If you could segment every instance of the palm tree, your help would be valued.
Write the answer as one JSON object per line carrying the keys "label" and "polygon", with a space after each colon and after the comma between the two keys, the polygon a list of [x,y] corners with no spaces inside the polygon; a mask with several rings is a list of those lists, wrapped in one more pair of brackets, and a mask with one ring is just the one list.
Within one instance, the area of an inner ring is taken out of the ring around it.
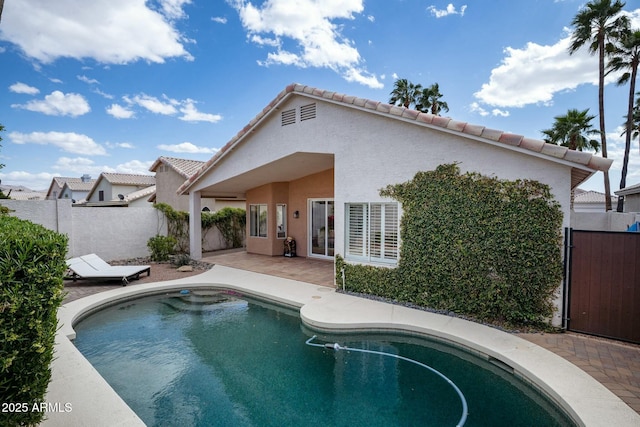
{"label": "palm tree", "polygon": [[390,104],[403,106],[409,109],[411,105],[416,105],[422,90],[422,86],[419,84],[415,85],[406,79],[399,79],[395,81],[393,90],[390,94],[391,97],[389,101]]}
{"label": "palm tree", "polygon": [[[607,154],[604,107],[605,54],[607,49],[611,44],[611,40],[616,38],[628,19],[620,14],[625,4],[619,0],[612,1],[608,0],[591,0],[574,18],[571,25],[575,28],[568,53],[572,54],[583,46],[588,45],[589,52],[593,54],[598,53],[599,61],[599,115],[602,156],[606,158]],[[606,201],[606,210],[611,210],[610,192],[610,185],[608,171],[604,171],[604,178]]]}
{"label": "palm tree", "polygon": [[[608,67],[612,71],[626,70],[618,80],[616,84],[621,85],[629,82],[629,94],[627,118],[625,128],[625,149],[622,168],[620,184],[620,189],[625,188],[627,175],[632,133],[634,122],[634,102],[635,86],[637,75],[638,67],[640,63],[640,30],[634,29],[625,32],[616,45]],[[624,204],[624,196],[618,197],[617,212],[623,212]]]}
{"label": "palm tree", "polygon": [[599,152],[600,144],[596,139],[589,138],[589,136],[600,132],[592,127],[591,121],[596,117],[592,115],[588,115],[589,109],[581,111],[574,109],[569,109],[566,115],[555,116],[552,128],[541,131],[545,136],[544,140],[548,143],[569,147],[567,148],[580,151],[587,150],[593,150]]}
{"label": "palm tree", "polygon": [[440,98],[444,95],[440,93],[438,83],[433,83],[430,87],[423,89],[420,95],[416,108],[421,111],[426,112],[431,112],[431,114],[438,115],[442,111],[449,112],[448,104],[444,101],[440,101]]}

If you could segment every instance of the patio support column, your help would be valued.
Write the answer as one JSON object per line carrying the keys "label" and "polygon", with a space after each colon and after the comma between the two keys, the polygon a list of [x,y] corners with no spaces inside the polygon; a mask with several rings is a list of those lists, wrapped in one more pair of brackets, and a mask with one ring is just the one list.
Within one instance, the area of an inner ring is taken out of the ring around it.
{"label": "patio support column", "polygon": [[202,238],[201,215],[201,193],[197,191],[193,191],[189,193],[189,228],[190,250],[190,257],[195,260],[198,260],[202,258]]}

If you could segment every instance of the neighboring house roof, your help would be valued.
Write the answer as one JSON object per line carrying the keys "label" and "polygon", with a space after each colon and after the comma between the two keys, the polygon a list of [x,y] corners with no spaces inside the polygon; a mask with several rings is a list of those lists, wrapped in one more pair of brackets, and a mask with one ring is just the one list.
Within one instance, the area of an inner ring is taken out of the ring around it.
{"label": "neighboring house roof", "polygon": [[62,188],[63,192],[65,188],[69,188],[72,191],[90,191],[97,179],[92,179],[88,181],[69,181],[65,182]]}
{"label": "neighboring house roof", "polygon": [[9,197],[14,200],[46,200],[46,193],[44,192],[33,191],[28,189],[26,190],[17,189],[19,190],[11,189],[6,191],[3,189],[3,193]]}
{"label": "neighboring house roof", "polygon": [[45,196],[50,197],[53,189],[54,185],[56,185],[60,188],[62,188],[66,182],[82,182],[82,178],[68,177],[53,177],[50,185]]}
{"label": "neighboring house roof", "polygon": [[151,175],[130,174],[112,173],[102,173],[96,181],[87,195],[86,199],[90,200],[93,194],[98,187],[101,181],[105,180],[112,185],[119,185],[143,187],[155,186],[155,177]]}
{"label": "neighboring house roof", "polygon": [[267,117],[276,111],[280,104],[295,95],[356,109],[403,121],[407,123],[419,125],[494,145],[500,145],[556,162],[560,162],[572,166],[571,187],[574,188],[589,177],[596,171],[607,171],[613,160],[604,158],[585,152],[570,150],[566,147],[550,144],[543,141],[467,123],[382,102],[347,95],[298,84],[291,84],[282,91],[255,117],[177,190],[179,194],[185,193],[221,159],[227,154]]}
{"label": "neighboring house roof", "polygon": [[158,167],[163,164],[171,168],[177,173],[187,179],[199,170],[205,163],[204,161],[201,161],[161,156],[154,163],[149,170],[156,173]]}
{"label": "neighboring house roof", "polygon": [[[605,204],[606,197],[604,193],[599,192],[590,190],[591,191],[584,191],[577,189],[574,198],[574,204]],[[617,202],[617,197],[611,196],[612,203]]]}
{"label": "neighboring house roof", "polygon": [[[64,188],[65,184],[69,184],[71,190],[73,191],[89,191],[96,180],[94,179],[90,179],[89,175],[85,175],[84,177],[54,177],[46,193],[46,197],[49,198],[53,189],[54,185],[58,186],[61,190]],[[88,183],[91,182],[86,190],[79,189],[84,188],[84,184]],[[77,187],[79,185],[82,187]]]}
{"label": "neighboring house roof", "polygon": [[615,192],[616,195],[621,196],[631,195],[640,193],[640,183],[621,189]]}
{"label": "neighboring house roof", "polygon": [[46,193],[43,191],[35,191],[23,186],[5,185],[0,185],[0,191],[5,195],[9,197],[14,200],[46,200]]}
{"label": "neighboring house roof", "polygon": [[[139,199],[153,195],[156,191],[156,187],[157,186],[153,185],[133,192],[126,195],[125,196],[124,201],[127,202],[132,202]],[[113,201],[117,200],[119,199],[113,199],[115,200]]]}
{"label": "neighboring house roof", "polygon": [[98,180],[103,179],[107,180],[109,183],[117,185],[123,185],[148,186],[155,185],[155,177],[152,175],[130,174],[114,173],[102,173],[98,179]]}

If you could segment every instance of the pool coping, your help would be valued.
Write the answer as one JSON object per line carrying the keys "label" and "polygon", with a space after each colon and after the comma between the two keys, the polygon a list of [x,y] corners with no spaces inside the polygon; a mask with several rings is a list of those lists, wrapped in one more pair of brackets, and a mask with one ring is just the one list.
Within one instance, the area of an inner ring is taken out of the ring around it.
{"label": "pool coping", "polygon": [[559,356],[533,343],[499,330],[461,319],[339,293],[328,287],[222,266],[216,265],[211,269],[197,276],[164,282],[148,283],[116,289],[88,296],[64,305],[58,311],[59,329],[56,336],[55,359],[52,365],[52,378],[46,397],[47,403],[58,403],[57,407],[66,408],[64,403],[70,403],[72,411],[47,412],[47,418],[41,425],[46,427],[69,426],[141,426],[145,425],[72,344],[75,337],[74,324],[102,306],[149,294],[169,292],[182,289],[215,288],[225,289],[300,309],[301,320],[312,329],[335,332],[346,332],[358,330],[395,331],[429,336],[467,349],[512,368],[514,374],[535,385],[565,410],[579,426],[640,426],[640,416],[608,389],[581,369]]}

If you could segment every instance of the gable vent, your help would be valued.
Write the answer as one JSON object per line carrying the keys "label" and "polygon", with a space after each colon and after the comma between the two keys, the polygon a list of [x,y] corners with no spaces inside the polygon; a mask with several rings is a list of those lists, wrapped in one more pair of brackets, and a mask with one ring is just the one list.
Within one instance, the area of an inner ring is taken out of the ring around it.
{"label": "gable vent", "polygon": [[312,103],[312,104],[305,105],[300,107],[300,116],[301,114],[300,120],[302,121],[306,120],[315,119],[316,117],[316,103]]}
{"label": "gable vent", "polygon": [[288,125],[293,124],[296,122],[296,112],[295,108],[290,110],[282,111],[281,116],[281,125],[284,126]]}

